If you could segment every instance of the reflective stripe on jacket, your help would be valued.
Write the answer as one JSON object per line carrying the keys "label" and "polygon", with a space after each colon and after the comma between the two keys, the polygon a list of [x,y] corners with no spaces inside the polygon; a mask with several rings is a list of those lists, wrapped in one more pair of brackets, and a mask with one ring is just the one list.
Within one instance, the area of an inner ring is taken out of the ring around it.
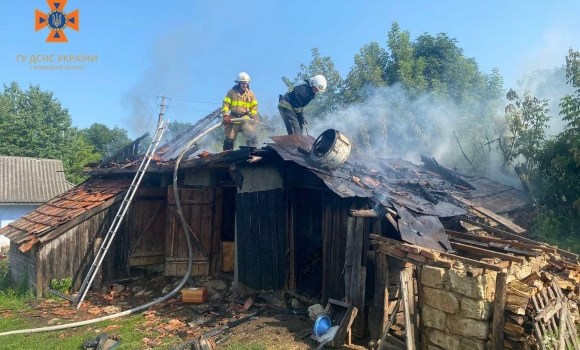
{"label": "reflective stripe on jacket", "polygon": [[257,117],[258,107],[258,103],[253,92],[249,88],[243,93],[238,89],[237,85],[228,91],[226,96],[223,101],[222,107],[222,111],[224,115],[230,115],[235,118],[238,117],[243,117],[244,115],[248,115],[254,119]]}

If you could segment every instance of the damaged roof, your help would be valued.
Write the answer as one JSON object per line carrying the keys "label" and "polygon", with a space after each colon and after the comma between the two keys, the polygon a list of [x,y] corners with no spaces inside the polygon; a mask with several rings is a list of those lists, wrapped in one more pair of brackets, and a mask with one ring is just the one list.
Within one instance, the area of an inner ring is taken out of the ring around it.
{"label": "damaged roof", "polygon": [[74,219],[98,207],[104,209],[120,199],[116,196],[127,189],[131,183],[131,179],[104,179],[92,178],[52,199],[19,219],[0,229],[0,234],[4,235],[13,242],[20,245],[20,250],[25,252],[38,242],[48,241],[56,236],[55,229],[65,224],[74,224]]}
{"label": "damaged roof", "polygon": [[0,204],[39,204],[47,201],[74,186],[65,179],[62,160],[22,157],[0,156]]}
{"label": "damaged roof", "polygon": [[[423,167],[406,161],[392,158],[374,159],[351,155],[343,165],[335,170],[323,169],[310,161],[309,152],[315,141],[313,137],[304,135],[271,136],[273,142],[260,149],[244,147],[235,151],[210,154],[206,152],[182,161],[180,169],[209,167],[216,168],[227,168],[234,164],[252,163],[273,156],[284,161],[295,163],[320,178],[327,187],[342,198],[351,197],[367,198],[377,213],[382,213],[388,208],[395,209],[400,223],[398,228],[403,240],[441,251],[449,251],[451,246],[439,219],[450,218],[467,215],[469,206],[464,199],[498,213],[502,213],[522,208],[529,204],[529,198],[525,192],[489,179],[457,173],[439,165],[434,158],[423,157]],[[98,179],[94,176],[109,174],[135,173],[139,165],[136,160],[126,164],[93,170],[93,178],[59,196],[16,221],[0,231],[19,245],[24,252],[38,242],[48,241],[75,224],[74,219],[97,207],[104,208],[121,199],[118,195],[129,187],[131,180]],[[147,173],[165,173],[174,171],[174,162],[156,158],[147,169]]]}

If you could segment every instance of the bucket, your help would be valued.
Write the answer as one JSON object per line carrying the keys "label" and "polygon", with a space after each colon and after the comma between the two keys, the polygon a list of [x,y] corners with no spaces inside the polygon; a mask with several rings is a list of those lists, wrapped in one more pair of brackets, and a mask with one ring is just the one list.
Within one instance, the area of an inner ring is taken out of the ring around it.
{"label": "bucket", "polygon": [[332,170],[336,169],[344,163],[348,157],[351,151],[351,142],[345,135],[334,129],[329,129],[325,131],[316,139],[310,152],[310,159],[315,163],[322,167]]}
{"label": "bucket", "polygon": [[316,336],[320,336],[327,332],[331,327],[331,321],[329,317],[324,315],[318,317],[314,325],[314,333]]}

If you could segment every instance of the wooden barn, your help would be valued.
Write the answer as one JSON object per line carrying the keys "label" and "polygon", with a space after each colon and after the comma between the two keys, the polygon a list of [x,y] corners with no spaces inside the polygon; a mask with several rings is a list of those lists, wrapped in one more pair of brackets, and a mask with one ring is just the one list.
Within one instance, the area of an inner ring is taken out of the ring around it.
{"label": "wooden barn", "polygon": [[[367,334],[372,323],[386,324],[389,285],[396,283],[374,276],[385,269],[386,258],[377,251],[377,237],[405,242],[443,253],[454,252],[445,230],[458,224],[460,218],[468,216],[469,208],[486,206],[494,219],[510,226],[510,221],[496,213],[507,214],[524,209],[530,202],[524,192],[488,179],[454,172],[425,157],[423,167],[398,159],[367,159],[353,156],[337,170],[327,170],[312,163],[307,155],[315,140],[309,135],[272,136],[273,141],[262,148],[244,148],[230,152],[190,156],[179,165],[178,189],[182,207],[194,241],[194,276],[230,275],[241,294],[263,291],[287,290],[324,302],[329,299],[348,300],[359,310],[355,330],[358,335]],[[90,169],[90,180],[56,197],[0,231],[11,239],[10,259],[20,263],[11,265],[13,277],[26,277],[39,296],[46,292],[53,278],[73,278],[73,289],[79,288],[138,168],[136,162],[121,165],[114,162]],[[177,146],[162,148],[150,166],[105,258],[94,286],[106,281],[138,275],[145,269],[160,271],[167,276],[182,276],[186,273],[188,260],[186,241],[176,208],[172,180]],[[391,263],[388,268],[402,270],[406,267]]]}

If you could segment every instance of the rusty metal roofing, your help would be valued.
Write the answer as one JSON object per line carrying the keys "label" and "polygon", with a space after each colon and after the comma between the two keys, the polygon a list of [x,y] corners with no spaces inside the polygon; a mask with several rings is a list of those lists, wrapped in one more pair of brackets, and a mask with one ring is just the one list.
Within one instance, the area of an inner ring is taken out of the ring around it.
{"label": "rusty metal roofing", "polygon": [[73,185],[66,181],[64,174],[63,164],[61,160],[35,158],[4,156],[0,156],[0,204],[43,203],[71,188]]}
{"label": "rusty metal roofing", "polygon": [[49,201],[0,230],[0,234],[3,234],[13,242],[21,245],[19,249],[24,252],[31,248],[37,242],[46,240],[46,237],[49,237],[52,230],[92,210],[125,191],[131,185],[131,180],[124,179],[120,180],[104,179],[93,178],[65,192]]}

